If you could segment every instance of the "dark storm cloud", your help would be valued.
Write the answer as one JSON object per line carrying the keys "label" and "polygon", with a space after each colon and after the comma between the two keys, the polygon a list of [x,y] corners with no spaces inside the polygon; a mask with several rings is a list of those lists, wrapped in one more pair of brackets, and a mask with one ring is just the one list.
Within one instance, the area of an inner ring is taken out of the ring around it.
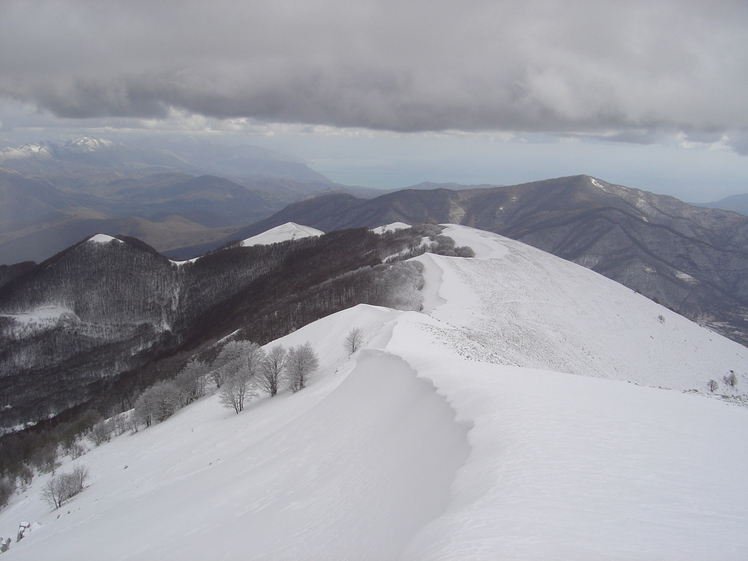
{"label": "dark storm cloud", "polygon": [[744,1],[540,1],[512,2],[472,0],[468,2],[365,0],[347,2],[323,0],[187,2],[62,0],[6,0],[0,4],[0,95],[33,104],[60,117],[164,117],[171,107],[216,118],[247,117],[276,122],[303,123],[408,131],[453,129],[593,132],[666,128],[711,131],[748,128],[744,91],[748,91],[748,10]]}

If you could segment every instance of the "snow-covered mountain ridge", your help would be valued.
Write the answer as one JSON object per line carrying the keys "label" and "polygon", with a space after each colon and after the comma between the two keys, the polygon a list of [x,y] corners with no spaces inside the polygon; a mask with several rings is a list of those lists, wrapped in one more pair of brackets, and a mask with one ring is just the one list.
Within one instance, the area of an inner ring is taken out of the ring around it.
{"label": "snow-covered mountain ridge", "polygon": [[[727,395],[745,397],[748,386],[748,349],[694,323],[623,286],[600,275],[522,243],[468,227],[450,226],[443,232],[461,245],[471,245],[478,258],[467,262],[426,254],[418,258],[426,267],[427,284],[425,292],[431,315],[459,329],[459,345],[471,340],[470,356],[479,355],[484,361],[620,380],[644,385],[708,393],[706,385],[711,378],[717,380]],[[732,370],[741,382],[736,391],[721,382]],[[440,334],[445,344],[450,344],[449,330]]]}
{"label": "snow-covered mountain ridge", "polygon": [[[0,513],[0,536],[14,535],[21,520],[39,523],[6,553],[9,559],[520,559],[526,560],[661,559],[744,559],[748,553],[748,483],[745,478],[748,408],[658,386],[707,394],[706,381],[718,379],[732,369],[737,375],[736,400],[747,384],[747,350],[590,271],[493,234],[451,225],[444,233],[476,250],[475,260],[426,255],[417,258],[425,265],[424,314],[359,305],[310,324],[277,341],[287,346],[310,342],[320,355],[320,369],[310,386],[302,392],[257,400],[239,416],[219,405],[218,396],[207,397],[164,422],[131,436],[125,434],[77,459],[92,471],[89,488],[52,514],[38,498],[44,475]],[[341,342],[355,326],[364,330],[364,348],[349,358]]]}
{"label": "snow-covered mountain ridge", "polygon": [[2,163],[6,160],[21,159],[35,157],[43,159],[52,157],[49,151],[43,143],[40,144],[28,144],[17,147],[10,147],[0,150],[0,163]]}

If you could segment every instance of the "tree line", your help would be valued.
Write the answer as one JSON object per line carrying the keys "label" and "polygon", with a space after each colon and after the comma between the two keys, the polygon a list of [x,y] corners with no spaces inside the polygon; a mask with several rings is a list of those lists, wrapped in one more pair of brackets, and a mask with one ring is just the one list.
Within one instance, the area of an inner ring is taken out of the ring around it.
{"label": "tree line", "polygon": [[277,344],[266,351],[255,342],[244,340],[233,340],[224,344],[214,360],[209,363],[196,359],[190,360],[174,379],[161,381],[145,390],[136,401],[132,413],[134,431],[138,425],[148,426],[163,421],[171,416],[179,409],[204,396],[209,384],[219,393],[221,403],[226,407],[233,409],[237,414],[244,410],[245,406],[261,392],[266,392],[271,398],[284,388],[294,392],[305,388],[311,375],[316,371],[319,365],[318,356],[309,343],[289,348]]}

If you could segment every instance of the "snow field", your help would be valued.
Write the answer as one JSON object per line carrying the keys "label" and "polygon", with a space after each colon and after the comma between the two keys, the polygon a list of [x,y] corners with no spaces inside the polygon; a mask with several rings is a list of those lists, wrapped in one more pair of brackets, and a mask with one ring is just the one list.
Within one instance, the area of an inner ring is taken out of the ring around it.
{"label": "snow field", "polygon": [[0,317],[6,317],[12,319],[19,324],[38,325],[45,325],[49,324],[53,325],[62,319],[67,318],[75,318],[76,316],[73,310],[60,306],[42,306],[27,312],[12,314],[0,314]]}
{"label": "snow field", "polygon": [[454,422],[454,412],[428,381],[420,380],[403,360],[378,349],[366,349],[347,359],[341,343],[351,325],[360,326],[371,345],[385,344],[392,329],[387,323],[400,312],[364,306],[324,320],[312,330],[304,328],[280,341],[287,346],[310,340],[322,357],[321,375],[304,391],[255,402],[239,416],[219,406],[216,395],[179,411],[173,418],[131,436],[124,435],[80,458],[92,474],[89,488],[54,513],[37,496],[47,477],[38,478],[22,500],[0,513],[0,536],[14,532],[19,518],[39,520],[43,525],[10,548],[9,559],[325,559],[394,559],[420,526],[440,515],[450,501],[450,485],[467,455],[466,426]]}
{"label": "snow field", "polygon": [[[460,226],[449,225],[444,233],[454,238],[458,245],[471,245],[478,259],[460,260],[430,254],[419,257],[427,269],[427,287],[429,277],[440,278],[437,297],[445,302],[430,314],[460,329],[459,342],[464,345],[468,339],[484,361],[628,381],[642,385],[708,393],[706,385],[711,378],[721,383],[718,392],[733,396],[744,395],[748,385],[748,349],[696,324],[617,283],[589,270],[518,242],[497,235]],[[737,392],[725,386],[721,378],[732,370],[739,376]]]}
{"label": "snow field", "polygon": [[265,245],[309,237],[315,237],[325,234],[322,231],[306,226],[299,225],[293,222],[289,222],[242,241],[240,245],[244,247],[259,245]]}
{"label": "snow field", "polygon": [[[739,445],[748,437],[748,410],[725,403],[616,381],[472,361],[437,343],[421,319],[411,315],[399,321],[387,350],[404,358],[420,375],[431,380],[457,413],[456,420],[473,426],[467,436],[472,450],[452,487],[453,500],[445,514],[424,527],[410,543],[401,559],[595,560],[600,559],[674,560],[743,559],[748,551],[748,538],[742,530],[748,523],[748,487],[744,474],[748,451]],[[428,347],[428,354],[417,351]]]}
{"label": "snow field", "polygon": [[120,240],[111,236],[104,234],[97,234],[89,238],[88,242],[98,244],[105,244],[113,242],[124,243]]}
{"label": "snow field", "polygon": [[403,229],[407,229],[412,226],[403,222],[395,222],[389,224],[377,227],[371,229],[371,231],[377,234],[382,234],[388,232],[392,232]]}
{"label": "snow field", "polygon": [[[475,260],[425,255],[424,314],[360,305],[323,319],[278,340],[286,347],[310,342],[320,357],[320,370],[307,389],[253,402],[240,416],[220,406],[216,395],[195,403],[159,425],[116,439],[78,459],[91,470],[90,487],[52,514],[38,497],[45,475],[0,513],[0,536],[14,535],[21,519],[43,524],[4,554],[9,559],[190,559],[523,560],[739,561],[748,558],[747,408],[681,391],[699,388],[729,368],[739,374],[738,391],[745,391],[746,350],[587,270],[493,234],[450,225],[445,234],[477,251]],[[356,326],[364,331],[364,348],[348,358],[341,341]]]}

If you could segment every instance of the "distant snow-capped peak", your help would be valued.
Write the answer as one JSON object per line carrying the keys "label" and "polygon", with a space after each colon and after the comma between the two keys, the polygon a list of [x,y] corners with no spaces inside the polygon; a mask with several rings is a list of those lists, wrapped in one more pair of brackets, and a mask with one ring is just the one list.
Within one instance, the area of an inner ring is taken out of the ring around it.
{"label": "distant snow-capped peak", "polygon": [[55,152],[59,150],[82,153],[90,153],[113,148],[116,145],[111,141],[99,138],[85,137],[80,137],[63,143],[41,142],[27,144],[16,147],[10,147],[0,150],[0,162],[11,160],[17,160],[34,158],[39,159],[48,159],[53,157]]}
{"label": "distant snow-capped peak", "polygon": [[0,162],[7,160],[16,160],[34,157],[41,158],[48,158],[52,156],[45,143],[32,143],[16,147],[11,147],[0,150]]}
{"label": "distant snow-capped peak", "polygon": [[72,149],[84,152],[94,152],[99,150],[113,148],[114,143],[107,140],[83,136],[69,141],[63,144],[64,148]]}

